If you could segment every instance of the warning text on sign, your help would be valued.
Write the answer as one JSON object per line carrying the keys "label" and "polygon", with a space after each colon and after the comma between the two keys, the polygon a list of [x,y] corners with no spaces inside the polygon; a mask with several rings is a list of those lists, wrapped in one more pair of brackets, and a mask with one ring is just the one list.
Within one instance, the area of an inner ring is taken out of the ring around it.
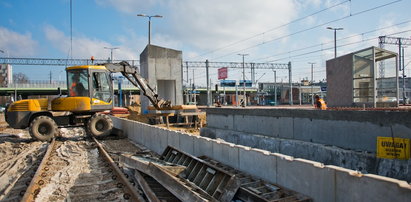
{"label": "warning text on sign", "polygon": [[410,159],[410,139],[404,138],[381,137],[380,137],[377,137],[377,157],[379,158],[398,159],[402,159],[407,160],[405,159]]}

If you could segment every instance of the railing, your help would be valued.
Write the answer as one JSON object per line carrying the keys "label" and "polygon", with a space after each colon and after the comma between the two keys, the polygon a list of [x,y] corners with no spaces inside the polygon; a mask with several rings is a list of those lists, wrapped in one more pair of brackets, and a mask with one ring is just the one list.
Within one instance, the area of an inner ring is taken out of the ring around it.
{"label": "railing", "polygon": [[[30,80],[24,83],[13,83],[8,85],[7,88],[13,89],[17,88],[18,89],[31,89],[35,88],[40,89],[38,88],[43,89],[53,88],[57,89],[59,87],[62,89],[67,89],[67,85],[66,81],[50,81],[52,82],[45,80]],[[122,86],[121,84],[122,89],[140,89],[131,83],[128,81],[122,81]],[[113,82],[113,86],[116,91],[118,88],[118,81],[114,80]]]}

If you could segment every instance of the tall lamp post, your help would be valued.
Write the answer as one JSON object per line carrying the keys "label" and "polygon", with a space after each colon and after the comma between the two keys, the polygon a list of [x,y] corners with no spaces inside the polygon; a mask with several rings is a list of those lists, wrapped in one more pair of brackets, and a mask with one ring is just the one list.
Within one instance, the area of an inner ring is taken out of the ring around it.
{"label": "tall lamp post", "polygon": [[334,45],[335,59],[337,56],[337,52],[336,37],[336,32],[340,30],[343,30],[343,28],[339,28],[327,27],[327,29],[334,30]]}
{"label": "tall lamp post", "polygon": [[104,49],[109,49],[110,51],[110,62],[114,61],[113,60],[113,50],[118,49],[120,48],[117,47],[104,47]]}
{"label": "tall lamp post", "polygon": [[244,57],[250,55],[248,54],[239,54],[237,55],[242,56],[242,60],[243,76],[243,98],[244,96],[243,101],[245,107],[247,103],[245,86],[246,86],[245,81],[245,70]]}
{"label": "tall lamp post", "polygon": [[147,17],[149,19],[148,24],[148,43],[150,46],[151,42],[151,18],[154,17],[158,18],[162,18],[164,16],[158,15],[151,15],[141,14],[137,14],[137,16],[142,17]]}

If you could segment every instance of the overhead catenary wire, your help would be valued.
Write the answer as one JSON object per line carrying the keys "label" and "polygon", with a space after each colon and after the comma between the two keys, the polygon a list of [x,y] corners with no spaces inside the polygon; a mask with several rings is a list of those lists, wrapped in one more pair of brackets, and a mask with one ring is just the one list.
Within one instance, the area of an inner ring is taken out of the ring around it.
{"label": "overhead catenary wire", "polygon": [[328,7],[312,13],[303,17],[301,17],[286,23],[270,29],[240,40],[233,42],[229,44],[215,49],[201,54],[190,59],[192,59],[197,58],[203,56],[213,53],[241,43],[257,37],[262,36],[268,33],[281,28],[300,21],[316,15],[323,12],[336,7],[344,4],[348,2],[351,2],[351,0],[346,0],[341,2],[340,2]]}
{"label": "overhead catenary wire", "polygon": [[[264,57],[255,59],[254,61],[259,61],[263,60],[277,56],[288,54],[295,52],[297,52],[308,49],[313,48],[320,46],[326,45],[327,44],[334,43],[334,40],[331,40],[326,42],[318,44],[310,45],[306,47],[296,49],[288,51],[286,51],[269,56]],[[363,32],[359,34],[356,34],[345,37],[336,40],[339,41],[344,40],[360,36],[363,36],[367,34],[379,31],[390,28],[405,24],[411,22],[411,20],[408,20],[392,25],[376,29]],[[397,34],[401,34],[399,33],[394,33]]]}
{"label": "overhead catenary wire", "polygon": [[385,4],[380,5],[367,9],[354,13],[348,15],[343,17],[339,18],[323,23],[304,29],[294,32],[293,33],[284,35],[270,40],[260,43],[235,51],[230,52],[221,56],[213,58],[212,60],[216,60],[222,58],[235,54],[249,50],[256,47],[270,43],[295,35],[308,31],[321,27],[325,26],[325,25],[340,21],[345,19],[359,15],[388,6],[399,2],[403,0],[396,0]]}

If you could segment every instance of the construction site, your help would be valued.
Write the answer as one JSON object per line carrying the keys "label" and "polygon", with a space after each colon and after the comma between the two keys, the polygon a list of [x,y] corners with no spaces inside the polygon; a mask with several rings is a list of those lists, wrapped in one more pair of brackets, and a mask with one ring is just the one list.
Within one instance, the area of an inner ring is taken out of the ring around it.
{"label": "construction site", "polygon": [[[134,201],[163,202],[167,201],[280,202],[310,202],[380,201],[411,202],[411,78],[407,77],[404,47],[411,46],[411,38],[382,35],[373,38],[378,44],[357,47],[338,55],[337,46],[336,33],[344,28],[328,27],[324,28],[334,32],[333,47],[324,49],[322,43],[320,52],[331,49],[335,57],[321,56],[325,78],[314,80],[314,62],[303,62],[311,67],[311,80],[290,55],[293,51],[287,50],[287,60],[267,60],[263,62],[245,62],[246,53],[236,51],[235,56],[241,56],[242,62],[200,61],[186,61],[184,55],[194,55],[190,48],[182,50],[163,46],[151,44],[151,18],[163,18],[159,15],[136,14],[148,19],[148,43],[140,53],[132,53],[140,59],[113,59],[113,51],[119,47],[111,47],[95,38],[90,46],[101,46],[110,51],[110,58],[102,59],[83,55],[83,59],[73,59],[72,4],[70,0],[70,37],[61,38],[57,28],[46,26],[47,37],[70,44],[70,57],[63,59],[52,59],[55,55],[49,51],[50,58],[0,56],[0,201]],[[400,2],[394,1],[353,13],[351,1],[343,1],[278,27],[272,31],[344,5],[350,10],[348,16],[285,35],[284,43],[290,43],[288,37]],[[52,70],[47,81],[30,81],[25,74],[13,74],[15,67],[30,68],[47,67],[58,72],[59,79],[52,80]],[[107,8],[110,2],[101,0],[94,3],[105,9],[104,15],[110,15],[113,8]],[[282,39],[276,35],[274,39],[267,37],[252,48]],[[5,29],[0,25],[0,47]],[[274,77],[265,81],[260,79],[268,73]],[[73,48],[80,52],[87,49],[86,45]],[[228,76],[229,72],[238,70],[236,78]],[[104,24],[122,23],[97,19]],[[160,41],[171,36],[165,35],[153,39]],[[306,54],[297,53],[299,57],[318,52],[312,51]],[[79,42],[86,44],[90,42],[83,37]],[[270,35],[268,30],[257,36]],[[240,41],[214,51],[235,45]],[[362,33],[361,37],[376,30]],[[400,34],[410,32],[395,30]],[[299,44],[297,49],[305,49]]]}
{"label": "construction site", "polygon": [[[0,148],[1,152],[0,197],[3,201],[215,201],[408,201],[411,197],[411,174],[410,145],[411,123],[410,106],[399,106],[399,101],[383,100],[377,97],[398,97],[398,87],[390,83],[377,91],[367,89],[366,93],[377,92],[371,96],[362,92],[356,94],[356,74],[364,75],[373,71],[374,63],[382,59],[396,59],[396,53],[373,47],[327,61],[327,77],[339,76],[334,79],[328,79],[327,109],[322,110],[309,105],[292,105],[293,94],[288,94],[290,104],[270,107],[258,106],[227,106],[216,103],[210,106],[185,105],[181,82],[182,70],[181,52],[149,44],[140,56],[140,68],[138,73],[127,63],[108,63],[102,65],[112,72],[120,72],[140,89],[140,95],[133,98],[135,102],[125,108],[112,108],[112,104],[91,106],[98,113],[84,112],[88,105],[73,105],[65,103],[64,99],[75,99],[71,88],[67,89],[68,97],[64,97],[64,92],[59,95],[37,99],[23,99],[10,104],[4,113],[6,118],[2,123]],[[67,67],[67,74],[71,75],[82,68],[88,68],[94,76],[102,68],[95,66]],[[91,94],[104,101],[111,93],[98,97],[100,80],[93,81],[93,90]],[[361,82],[382,80],[372,75]],[[60,115],[57,111],[71,111],[70,115]],[[343,85],[348,80],[355,81]]]}

